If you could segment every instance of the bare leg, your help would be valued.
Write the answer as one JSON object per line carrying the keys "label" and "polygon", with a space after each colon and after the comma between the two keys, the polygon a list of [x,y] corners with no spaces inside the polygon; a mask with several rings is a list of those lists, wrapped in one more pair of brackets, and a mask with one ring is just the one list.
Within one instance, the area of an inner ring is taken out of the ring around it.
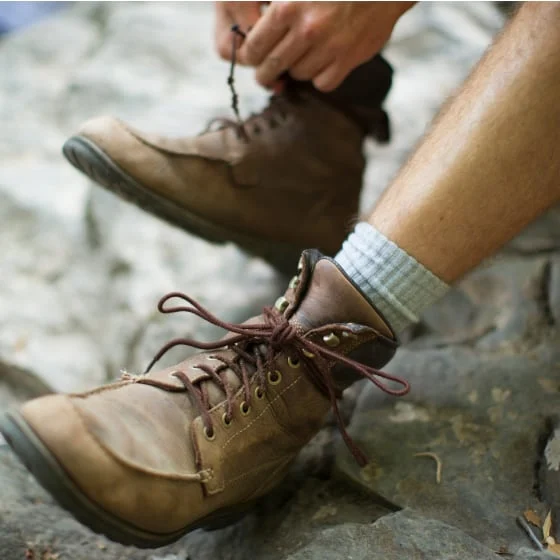
{"label": "bare leg", "polygon": [[368,221],[445,282],[453,282],[497,250],[537,216],[560,200],[560,3],[526,3],[480,63],[457,96],[440,115],[429,134],[376,206]]}

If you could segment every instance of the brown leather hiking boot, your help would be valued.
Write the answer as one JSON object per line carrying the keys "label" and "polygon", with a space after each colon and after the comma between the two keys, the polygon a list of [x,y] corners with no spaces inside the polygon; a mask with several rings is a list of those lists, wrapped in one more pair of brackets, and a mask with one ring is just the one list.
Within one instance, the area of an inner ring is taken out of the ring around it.
{"label": "brown leather hiking boot", "polygon": [[217,127],[194,137],[170,138],[141,132],[114,118],[100,117],[85,123],[79,132],[65,143],[63,151],[69,162],[102,186],[173,224],[210,241],[220,243],[232,241],[248,252],[263,258],[282,271],[290,273],[304,247],[315,247],[332,256],[338,250],[358,210],[364,163],[362,146],[366,133],[385,141],[388,137],[388,118],[379,105],[373,108],[356,107],[355,111],[342,111],[343,103],[334,97],[328,98],[304,84],[291,83],[284,93],[272,97],[269,106],[240,125],[227,119],[220,119]]}
{"label": "brown leather hiking boot", "polygon": [[[173,340],[161,349],[152,364],[173,346],[184,344],[205,350],[175,366],[158,372],[137,376],[126,374],[121,381],[81,394],[49,396],[33,400],[4,418],[0,429],[10,445],[46,489],[83,523],[121,543],[154,548],[173,541],[192,529],[221,526],[236,519],[281,481],[298,452],[320,428],[331,405],[337,413],[337,398],[351,382],[366,377],[386,392],[400,396],[408,391],[407,382],[375,369],[390,361],[398,344],[389,325],[330,258],[323,257],[316,251],[306,251],[302,257],[300,269],[286,293],[261,315],[239,325],[223,323],[187,296],[173,292],[159,302],[160,312],[187,311],[228,330],[227,336],[213,344],[184,339]],[[342,434],[358,459],[363,459],[345,431],[338,413]],[[180,301],[174,308],[168,304],[172,298]]]}

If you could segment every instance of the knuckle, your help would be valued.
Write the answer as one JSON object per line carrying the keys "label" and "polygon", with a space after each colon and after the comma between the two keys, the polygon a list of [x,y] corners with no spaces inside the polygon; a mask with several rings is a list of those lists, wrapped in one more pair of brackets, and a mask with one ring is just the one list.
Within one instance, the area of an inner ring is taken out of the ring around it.
{"label": "knuckle", "polygon": [[281,72],[282,68],[282,64],[279,58],[274,57],[270,57],[265,60],[257,70],[256,77],[257,75],[257,81],[262,84],[266,84],[278,76]]}
{"label": "knuckle", "polygon": [[272,57],[267,58],[265,62],[265,68],[271,72],[276,72],[281,70],[282,66],[282,62],[280,58],[271,56]]}
{"label": "knuckle", "polygon": [[301,39],[307,42],[311,42],[317,38],[320,32],[320,26],[319,22],[315,19],[308,19],[302,23],[300,33]]}
{"label": "knuckle", "polygon": [[273,14],[276,21],[282,23],[292,18],[297,8],[296,4],[293,2],[280,2],[275,5],[275,8]]}
{"label": "knuckle", "polygon": [[262,50],[262,42],[256,37],[251,38],[250,34],[245,42],[244,49],[244,53],[246,60],[250,63],[255,63],[259,62],[260,54]]}

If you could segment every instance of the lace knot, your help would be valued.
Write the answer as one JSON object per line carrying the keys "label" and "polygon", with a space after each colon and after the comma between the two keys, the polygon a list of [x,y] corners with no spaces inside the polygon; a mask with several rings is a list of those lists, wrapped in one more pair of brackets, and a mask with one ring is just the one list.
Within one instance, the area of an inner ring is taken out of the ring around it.
{"label": "lace knot", "polygon": [[[166,352],[175,346],[184,345],[204,350],[230,349],[235,355],[234,359],[219,354],[211,357],[221,363],[214,367],[204,364],[196,366],[207,375],[196,381],[192,381],[184,371],[176,370],[172,375],[180,380],[185,390],[191,394],[202,417],[206,434],[211,438],[214,432],[209,411],[212,407],[207,392],[198,387],[201,381],[209,381],[218,385],[225,394],[226,410],[225,421],[230,421],[233,409],[234,396],[232,387],[222,375],[227,368],[239,377],[247,408],[251,401],[251,380],[256,377],[260,392],[265,390],[265,371],[272,369],[274,361],[280,352],[288,355],[288,364],[297,367],[301,359],[305,364],[304,373],[320,392],[330,400],[342,437],[359,464],[364,467],[368,460],[357,447],[347,432],[336,401],[342,392],[332,378],[332,364],[345,365],[390,395],[401,396],[409,392],[409,383],[403,379],[359,362],[340,352],[313,341],[301,334],[285,315],[274,308],[268,307],[264,309],[264,323],[246,323],[238,324],[222,321],[187,295],[177,292],[173,292],[163,297],[158,304],[159,311],[163,313],[188,312],[230,332],[227,338],[212,342],[201,342],[193,339],[181,338],[171,340],[160,349],[147,368],[146,374]],[[181,390],[152,378],[141,377],[138,382],[174,391]],[[171,299],[181,299],[190,305],[167,305]],[[400,390],[388,385],[385,381],[400,385]],[[339,325],[341,332],[348,331],[344,326]]]}
{"label": "lace knot", "polygon": [[293,343],[298,335],[296,328],[289,322],[283,314],[276,313],[279,317],[275,319],[277,324],[272,324],[270,337],[268,341],[273,350],[278,351]]}

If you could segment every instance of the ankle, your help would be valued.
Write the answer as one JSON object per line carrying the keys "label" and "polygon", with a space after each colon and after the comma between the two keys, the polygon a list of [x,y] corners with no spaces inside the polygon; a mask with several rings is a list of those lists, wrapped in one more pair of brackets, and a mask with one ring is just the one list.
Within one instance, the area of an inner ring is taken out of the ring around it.
{"label": "ankle", "polygon": [[377,55],[352,71],[338,88],[331,92],[325,93],[316,89],[311,82],[299,82],[288,77],[288,81],[297,88],[303,88],[309,91],[344,114],[361,128],[364,134],[371,136],[380,142],[387,142],[390,138],[390,126],[388,114],[381,107],[389,92],[392,84],[393,69],[390,65],[381,55]]}

